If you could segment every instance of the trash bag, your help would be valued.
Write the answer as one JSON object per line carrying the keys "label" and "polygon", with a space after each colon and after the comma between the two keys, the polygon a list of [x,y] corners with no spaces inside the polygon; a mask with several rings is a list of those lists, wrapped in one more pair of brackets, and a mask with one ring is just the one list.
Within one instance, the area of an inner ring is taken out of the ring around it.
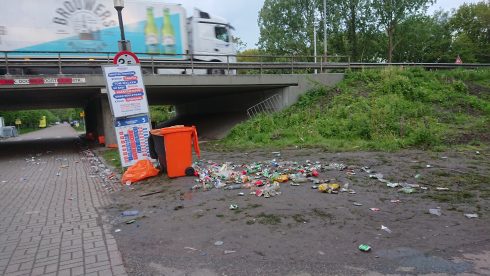
{"label": "trash bag", "polygon": [[150,160],[141,160],[136,163],[130,167],[129,167],[127,171],[123,174],[122,181],[123,184],[128,182],[129,181],[132,183],[137,182],[144,179],[155,176],[159,173],[159,170],[154,167]]}

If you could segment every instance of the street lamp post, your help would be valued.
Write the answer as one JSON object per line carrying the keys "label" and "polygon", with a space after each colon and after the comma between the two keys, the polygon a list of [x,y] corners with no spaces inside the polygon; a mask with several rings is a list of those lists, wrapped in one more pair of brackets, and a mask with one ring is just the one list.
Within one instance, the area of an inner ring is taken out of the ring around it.
{"label": "street lamp post", "polygon": [[119,42],[119,50],[128,51],[130,47],[129,41],[126,40],[125,35],[123,21],[122,15],[122,11],[124,7],[124,0],[113,0],[114,4],[114,8],[117,10],[118,16],[119,24],[121,39]]}
{"label": "street lamp post", "polygon": [[326,0],[323,1],[323,5],[324,23],[324,49],[325,61],[327,62],[327,50],[328,45],[327,38],[327,13],[326,4]]}

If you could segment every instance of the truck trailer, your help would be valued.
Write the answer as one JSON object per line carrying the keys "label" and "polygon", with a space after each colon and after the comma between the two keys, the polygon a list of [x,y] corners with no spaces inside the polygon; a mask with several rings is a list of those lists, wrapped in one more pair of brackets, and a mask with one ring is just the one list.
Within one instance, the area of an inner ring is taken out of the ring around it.
{"label": "truck trailer", "polygon": [[[0,5],[0,51],[6,52],[8,56],[28,59],[32,57],[52,57],[59,52],[61,57],[103,57],[110,53],[115,53],[119,51],[118,43],[120,36],[117,13],[113,6],[113,0],[45,0],[41,1],[23,0],[3,1]],[[193,10],[192,16],[187,17],[185,9],[179,4],[140,0],[126,0],[122,13],[126,38],[131,44],[131,51],[137,53],[140,59],[179,61],[189,60],[211,62],[236,62],[236,48],[232,40],[233,28],[227,20],[197,9]],[[158,74],[190,74],[189,70],[181,69],[157,69]],[[224,74],[224,70],[207,69],[199,73],[212,74]]]}

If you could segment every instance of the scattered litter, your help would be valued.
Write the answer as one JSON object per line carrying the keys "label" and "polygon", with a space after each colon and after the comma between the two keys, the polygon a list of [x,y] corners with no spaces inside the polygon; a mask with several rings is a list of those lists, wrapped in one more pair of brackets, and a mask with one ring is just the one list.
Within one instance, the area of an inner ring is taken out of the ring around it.
{"label": "scattered litter", "polygon": [[417,179],[421,177],[421,174],[417,174],[413,177]]}
{"label": "scattered litter", "polygon": [[405,187],[401,189],[400,188],[399,192],[402,192],[406,194],[410,194],[415,193],[415,189],[411,187]]}
{"label": "scattered litter", "polygon": [[3,183],[7,183],[7,181],[3,180],[4,181],[0,181]]}
{"label": "scattered litter", "polygon": [[121,232],[121,229],[115,229],[115,233]]}
{"label": "scattered litter", "polygon": [[389,201],[392,203],[400,203],[402,202],[398,199],[394,199]]}
{"label": "scattered litter", "polygon": [[183,248],[189,250],[193,251],[197,251],[199,250],[191,247],[185,247]]}
{"label": "scattered litter", "polygon": [[374,212],[378,212],[381,210],[378,208],[368,208],[372,211]]}
{"label": "scattered litter", "polygon": [[238,205],[236,204],[231,204],[229,207],[230,210],[237,210],[238,209]]}
{"label": "scattered litter", "polygon": [[354,202],[353,205],[356,206],[363,206],[363,204],[356,202]]}
{"label": "scattered litter", "polygon": [[123,212],[122,211],[122,216],[137,216],[139,213],[139,211],[135,210],[128,210]]}
{"label": "scattered litter", "polygon": [[174,208],[175,212],[176,211],[184,208],[184,206],[180,205],[175,207]]}
{"label": "scattered litter", "polygon": [[229,254],[236,253],[236,251],[229,250],[225,250],[224,253],[225,255]]}
{"label": "scattered litter", "polygon": [[475,154],[478,155],[481,153],[479,151],[475,151]]}
{"label": "scattered litter", "polygon": [[381,225],[381,230],[383,230],[387,232],[388,233],[392,233],[392,230],[391,230],[387,227],[383,225]]}
{"label": "scattered litter", "polygon": [[436,187],[436,190],[439,191],[449,191],[449,188],[445,187]]}
{"label": "scattered litter", "polygon": [[318,189],[318,185],[314,185],[310,187],[313,189]]}
{"label": "scattered litter", "polygon": [[325,252],[321,251],[318,251],[318,254],[323,255],[325,255]]}
{"label": "scattered litter", "polygon": [[390,182],[386,184],[388,185],[386,186],[393,188],[395,188],[399,186],[401,184],[396,183],[392,183]]}
{"label": "scattered litter", "polygon": [[436,208],[432,209],[429,209],[429,213],[433,215],[440,216],[442,215],[441,210],[440,208]]}
{"label": "scattered litter", "polygon": [[479,216],[478,214],[474,213],[468,213],[463,215],[466,217],[469,218],[478,218]]}
{"label": "scattered litter", "polygon": [[222,241],[217,241],[213,244],[216,246],[220,246],[224,244],[224,242]]}
{"label": "scattered litter", "polygon": [[246,194],[242,192],[241,192],[237,194],[240,196],[244,196]]}
{"label": "scattered litter", "polygon": [[140,197],[144,197],[157,194],[161,193],[166,192],[166,190],[162,190],[160,191],[152,192],[140,195]]}
{"label": "scattered litter", "polygon": [[133,219],[133,220],[126,221],[125,223],[127,224],[131,224],[137,221]]}
{"label": "scattered litter", "polygon": [[358,245],[360,246],[358,247],[360,251],[367,252],[368,252],[372,249],[371,248],[370,246],[365,244],[360,244],[362,245]]}
{"label": "scattered litter", "polygon": [[428,165],[427,163],[426,168],[433,168],[433,166],[429,164]]}

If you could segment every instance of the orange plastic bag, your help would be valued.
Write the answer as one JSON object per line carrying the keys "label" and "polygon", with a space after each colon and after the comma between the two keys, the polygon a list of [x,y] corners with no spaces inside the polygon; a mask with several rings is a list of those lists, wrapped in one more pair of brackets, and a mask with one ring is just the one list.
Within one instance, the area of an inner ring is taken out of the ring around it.
{"label": "orange plastic bag", "polygon": [[141,160],[129,167],[127,171],[123,174],[122,181],[123,184],[128,182],[129,181],[132,183],[137,182],[144,179],[155,176],[159,173],[159,170],[154,167],[150,160]]}

